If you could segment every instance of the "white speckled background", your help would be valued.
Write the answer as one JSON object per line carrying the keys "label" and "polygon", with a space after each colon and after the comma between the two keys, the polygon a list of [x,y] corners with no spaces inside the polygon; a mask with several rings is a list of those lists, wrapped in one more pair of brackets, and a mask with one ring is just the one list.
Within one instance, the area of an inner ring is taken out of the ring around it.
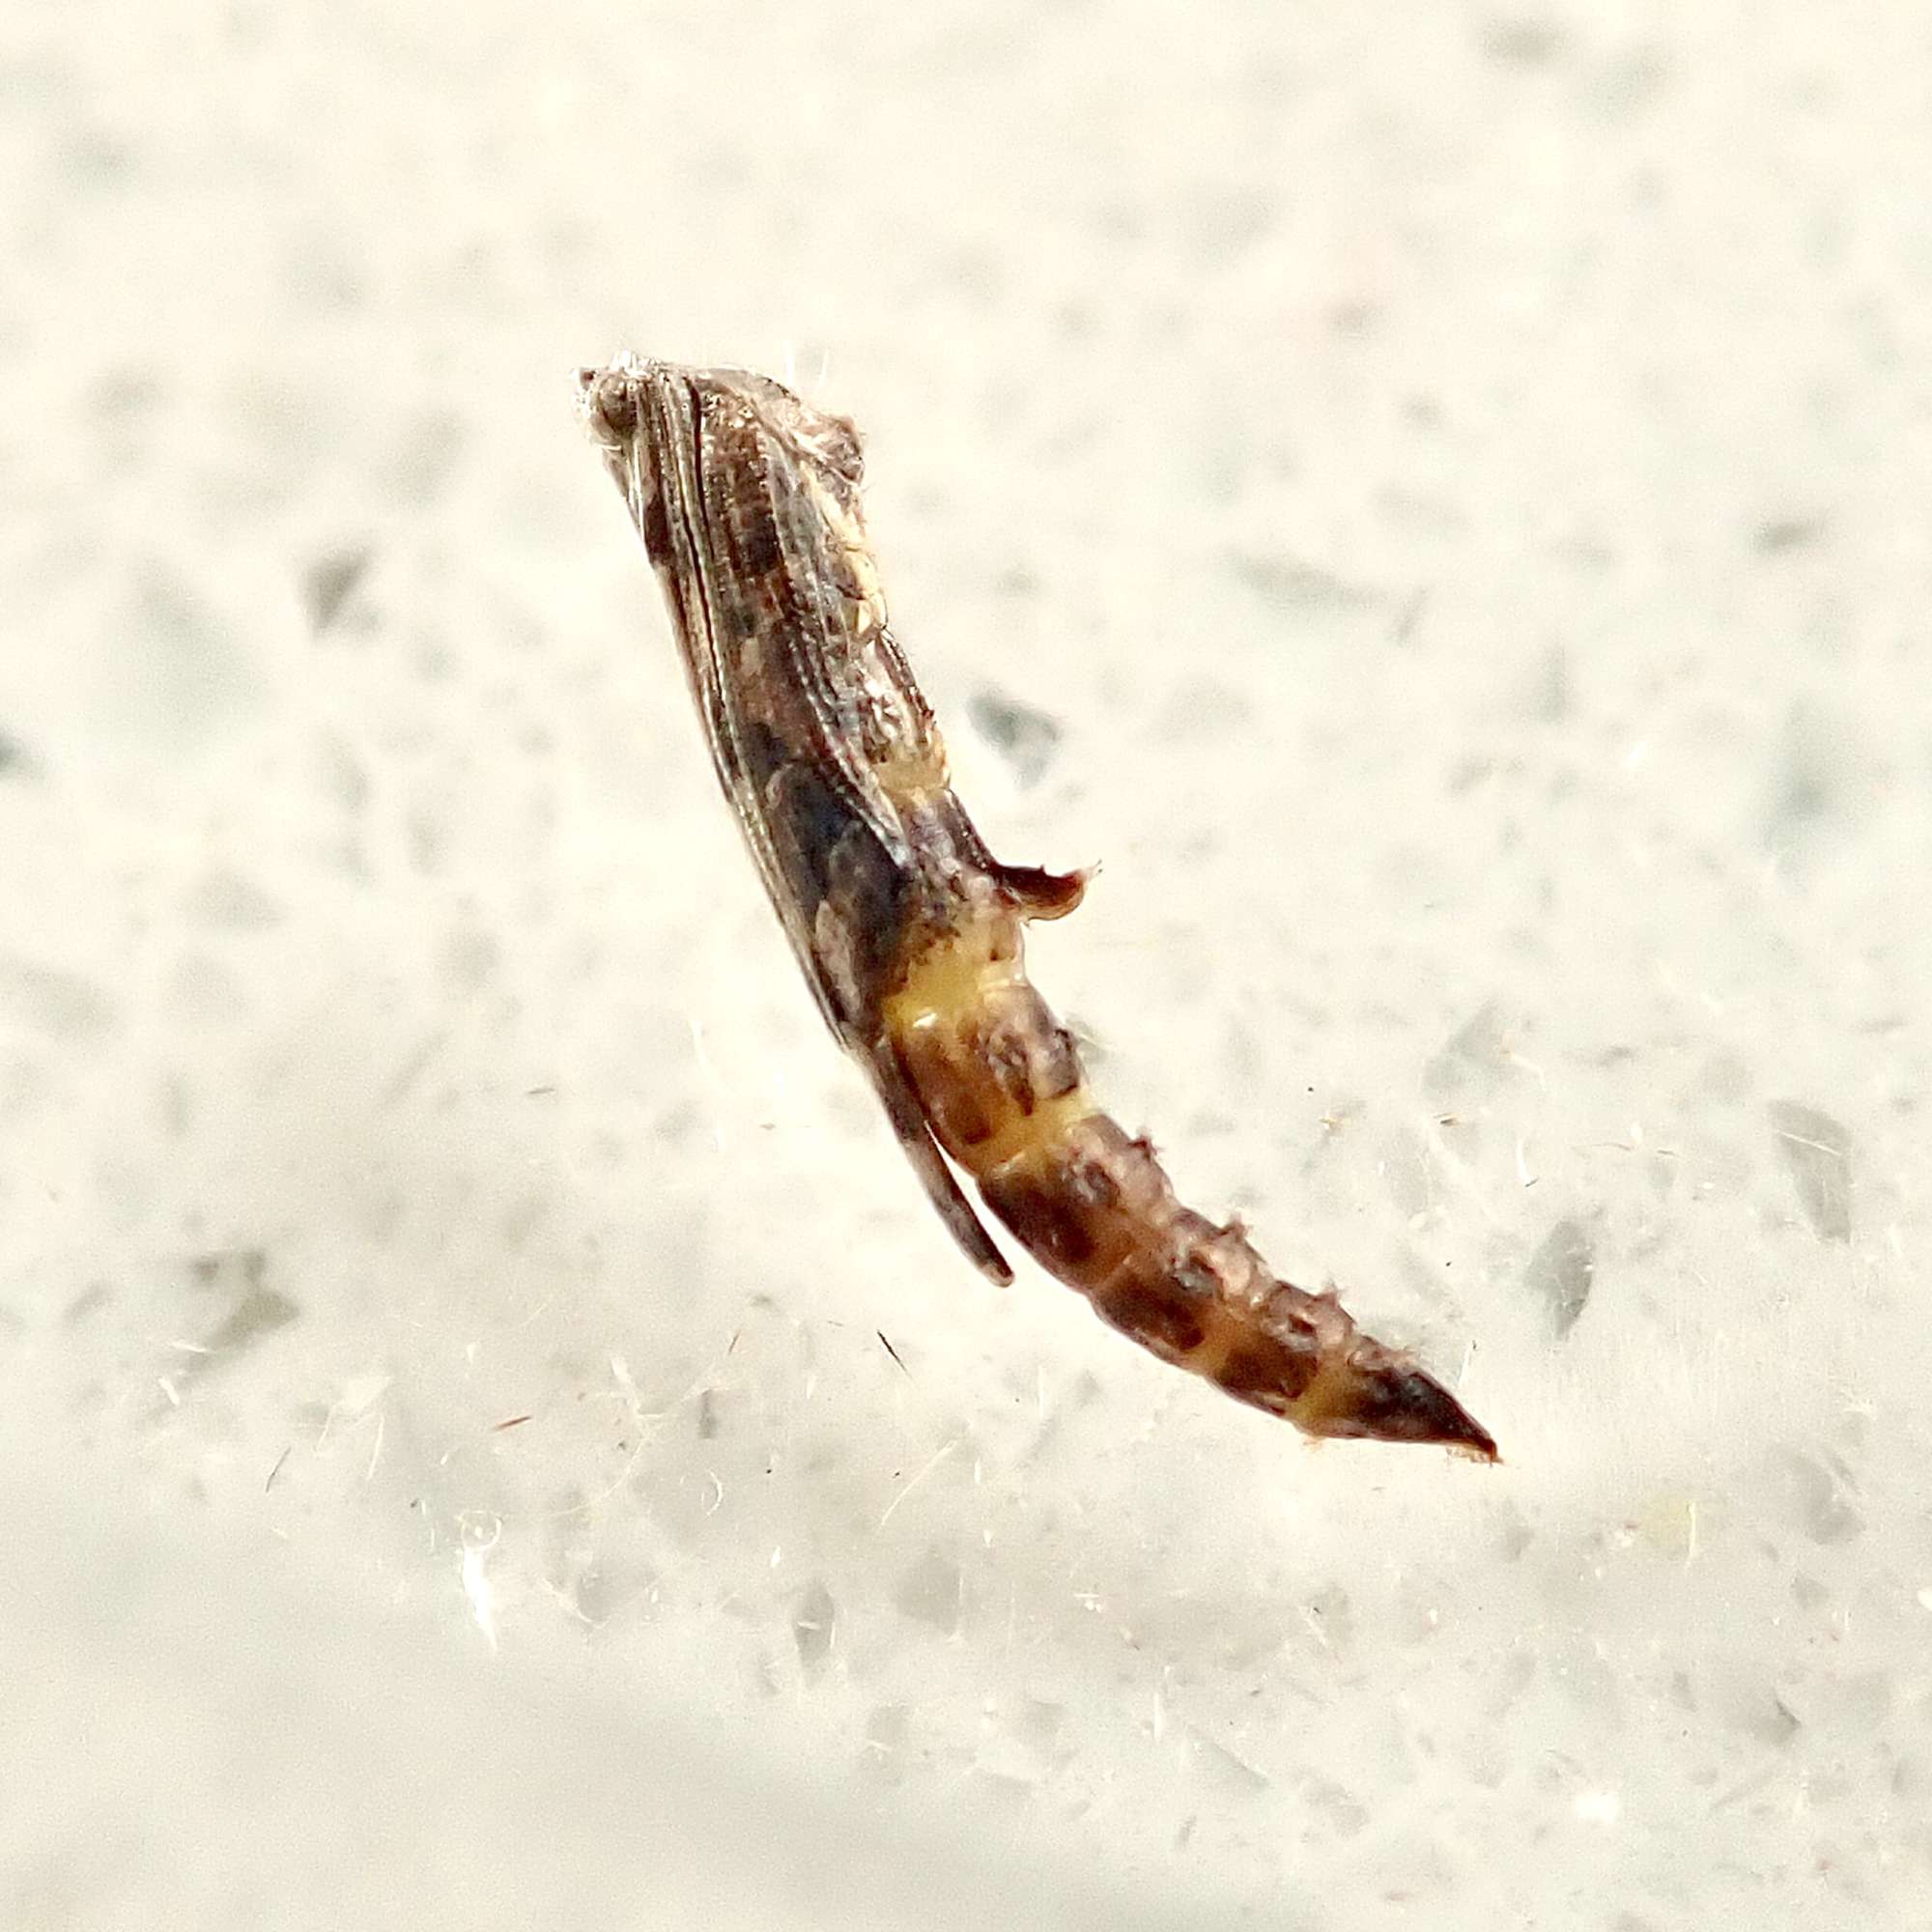
{"label": "white speckled background", "polygon": [[[0,1918],[9,1928],[1049,1926],[1607,1932],[1932,1926],[1932,1521],[1926,1507],[1932,541],[1932,27],[1917,3],[1466,7],[800,6],[15,2],[0,29]],[[794,372],[869,432],[872,516],[899,630],[950,728],[962,792],[1003,854],[1106,867],[1086,910],[1035,944],[1040,984],[1094,1035],[1100,1090],[1208,1211],[1240,1208],[1268,1255],[1445,1369],[1505,1445],[1505,1467],[1301,1440],[1132,1351],[1034,1269],[998,1294],[953,1252],[805,996],[712,785],[642,554],[573,419],[573,367],[625,347]]]}

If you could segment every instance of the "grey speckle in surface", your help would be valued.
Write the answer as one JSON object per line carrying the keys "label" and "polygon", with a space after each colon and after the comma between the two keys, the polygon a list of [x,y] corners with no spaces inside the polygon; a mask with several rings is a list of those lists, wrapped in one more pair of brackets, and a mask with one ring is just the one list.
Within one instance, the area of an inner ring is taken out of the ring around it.
{"label": "grey speckle in surface", "polygon": [[216,867],[198,876],[184,897],[184,912],[196,923],[210,928],[241,932],[263,931],[280,924],[287,916],[287,909],[272,894],[242,873]]}
{"label": "grey speckle in surface", "polygon": [[200,744],[220,725],[232,724],[254,707],[261,696],[254,635],[241,630],[222,608],[209,582],[171,561],[145,564],[133,573],[131,591],[123,615],[123,650],[109,691],[112,715],[120,726],[160,743],[186,748]]}
{"label": "grey speckle in surface", "polygon": [[318,635],[328,630],[362,580],[374,553],[364,546],[334,551],[315,560],[305,575],[303,587],[312,628]]}
{"label": "grey speckle in surface", "polygon": [[256,1284],[250,1289],[210,1338],[208,1346],[215,1353],[233,1356],[297,1320],[300,1312],[297,1304],[273,1290]]}
{"label": "grey speckle in surface", "polygon": [[1834,848],[1871,812],[1884,776],[1869,743],[1865,722],[1839,704],[1808,697],[1792,706],[1778,741],[1764,835],[1766,848],[1799,868],[1815,862],[1823,851]]}
{"label": "grey speckle in surface", "polygon": [[1546,1306],[1557,1336],[1567,1334],[1580,1316],[1591,1294],[1596,1267],[1595,1242],[1588,1227],[1577,1218],[1565,1217],[1552,1227],[1525,1265],[1523,1278],[1526,1286]]}
{"label": "grey speckle in surface", "polygon": [[1788,1447],[1775,1451],[1767,1463],[1765,1493],[1781,1520],[1796,1528],[1814,1544],[1830,1546],[1858,1537],[1865,1522],[1849,1474],[1838,1459],[1827,1452],[1809,1453]]}
{"label": "grey speckle in surface", "polygon": [[1492,1093],[1501,1081],[1507,1044],[1500,1010],[1493,1000],[1481,1006],[1427,1062],[1422,1074],[1424,1090],[1434,1104],[1444,1107],[1470,1103]]}
{"label": "grey speckle in surface", "polygon": [[935,1546],[906,1572],[895,1596],[895,1604],[906,1615],[950,1634],[958,1632],[963,1614],[963,1577],[958,1565]]}
{"label": "grey speckle in surface", "polygon": [[189,1281],[202,1292],[230,1298],[227,1312],[194,1344],[177,1343],[178,1358],[170,1362],[169,1382],[176,1397],[219,1371],[229,1371],[263,1341],[298,1319],[301,1310],[296,1302],[265,1282],[269,1257],[258,1248],[213,1252],[194,1258],[188,1268]]}
{"label": "grey speckle in surface", "polygon": [[84,976],[24,960],[0,956],[0,1017],[56,1038],[71,1040],[101,1035],[116,1022],[117,1007],[109,993]]}
{"label": "grey speckle in surface", "polygon": [[1777,554],[1806,548],[1818,542],[1826,532],[1828,526],[1824,517],[1790,514],[1768,518],[1759,524],[1753,533],[1753,547],[1763,554]]}
{"label": "grey speckle in surface", "polygon": [[1821,1240],[1849,1242],[1852,1228],[1850,1166],[1853,1143],[1849,1130],[1824,1112],[1793,1102],[1772,1102],[1767,1111],[1779,1145],[1779,1150],[1807,1221]]}
{"label": "grey speckle in surface", "polygon": [[974,726],[987,742],[1006,756],[1022,787],[1037,783],[1049,768],[1062,737],[1062,727],[1050,714],[987,688],[968,699],[968,713]]}
{"label": "grey speckle in surface", "polygon": [[1370,602],[1370,592],[1328,570],[1289,555],[1247,552],[1231,552],[1227,560],[1238,581],[1272,607],[1289,613],[1306,613],[1356,608]]}
{"label": "grey speckle in surface", "polygon": [[1505,66],[1531,67],[1550,62],[1562,53],[1567,42],[1566,29],[1551,19],[1525,14],[1494,17],[1485,22],[1479,30],[1479,46],[1491,60]]}

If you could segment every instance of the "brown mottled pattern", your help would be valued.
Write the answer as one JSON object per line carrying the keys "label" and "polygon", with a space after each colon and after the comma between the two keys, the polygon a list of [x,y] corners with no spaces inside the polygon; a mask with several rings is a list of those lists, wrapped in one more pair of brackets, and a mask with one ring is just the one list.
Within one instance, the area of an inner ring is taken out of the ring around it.
{"label": "brown mottled pattern", "polygon": [[861,449],[855,430],[761,376],[627,359],[581,377],[583,418],[627,501],[660,577],[714,762],[793,948],[835,1036],[864,1065],[930,1198],[967,1253],[997,1281],[1011,1274],[940,1153],[972,1175],[988,1208],[1052,1274],[1086,1293],[1106,1321],[1155,1354],[1313,1434],[1441,1443],[1492,1458],[1492,1439],[1424,1369],[1357,1330],[1332,1294],[1310,1294],[1273,1276],[1243,1236],[1182,1208],[1151,1148],[1099,1112],[1088,1094],[1073,1040],[1024,977],[1022,924],[1077,906],[1085,879],[995,861],[948,783],[940,734],[890,629],[860,505]]}

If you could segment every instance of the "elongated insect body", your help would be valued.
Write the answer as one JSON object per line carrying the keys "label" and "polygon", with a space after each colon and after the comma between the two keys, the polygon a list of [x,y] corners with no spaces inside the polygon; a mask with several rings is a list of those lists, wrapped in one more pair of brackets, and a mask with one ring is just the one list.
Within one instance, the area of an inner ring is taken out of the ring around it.
{"label": "elongated insect body", "polygon": [[1011,1272],[948,1164],[970,1176],[987,1208],[1050,1273],[1086,1294],[1106,1321],[1151,1352],[1315,1435],[1438,1443],[1492,1459],[1492,1436],[1418,1364],[1359,1331],[1331,1293],[1312,1294],[1274,1277],[1236,1226],[1219,1226],[1181,1206],[1148,1142],[1128,1136],[1091,1098],[1073,1041],[1024,975],[1023,923],[1076,907],[1085,879],[995,861],[950,787],[942,738],[891,632],[860,504],[861,452],[854,429],[756,374],[627,359],[580,375],[582,418],[625,497],[659,576],[715,765],[774,905],[832,1032],[866,1069],[932,1202],[966,1253],[997,1282]]}

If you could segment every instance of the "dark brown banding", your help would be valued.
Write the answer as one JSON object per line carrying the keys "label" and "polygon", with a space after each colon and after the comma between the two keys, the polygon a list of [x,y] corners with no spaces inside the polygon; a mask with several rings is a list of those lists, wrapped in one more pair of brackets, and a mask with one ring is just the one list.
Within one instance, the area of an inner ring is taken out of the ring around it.
{"label": "dark brown banding", "polygon": [[1114,1283],[1094,1294],[1094,1307],[1106,1321],[1142,1345],[1172,1359],[1191,1353],[1206,1340],[1211,1305],[1201,1298],[1179,1293],[1170,1285],[1153,1288],[1132,1278]]}
{"label": "dark brown banding", "polygon": [[955,1071],[945,1057],[942,1043],[935,1042],[915,1061],[920,1072],[918,1084],[933,1122],[934,1132],[944,1146],[957,1156],[970,1159],[972,1151],[991,1141],[999,1126],[973,1082],[955,1079],[949,1085],[946,1077]]}
{"label": "dark brown banding", "polygon": [[970,1049],[937,1019],[905,1036],[900,1046],[901,1060],[939,1142],[953,1157],[977,1172],[974,1151],[992,1139],[1000,1124],[980,1081],[972,1077]]}
{"label": "dark brown banding", "polygon": [[1065,1188],[1028,1175],[1001,1171],[981,1180],[981,1195],[993,1212],[1043,1264],[1064,1276],[1077,1276],[1094,1256],[1097,1245],[1087,1215],[1078,1203],[1069,1200]]}

